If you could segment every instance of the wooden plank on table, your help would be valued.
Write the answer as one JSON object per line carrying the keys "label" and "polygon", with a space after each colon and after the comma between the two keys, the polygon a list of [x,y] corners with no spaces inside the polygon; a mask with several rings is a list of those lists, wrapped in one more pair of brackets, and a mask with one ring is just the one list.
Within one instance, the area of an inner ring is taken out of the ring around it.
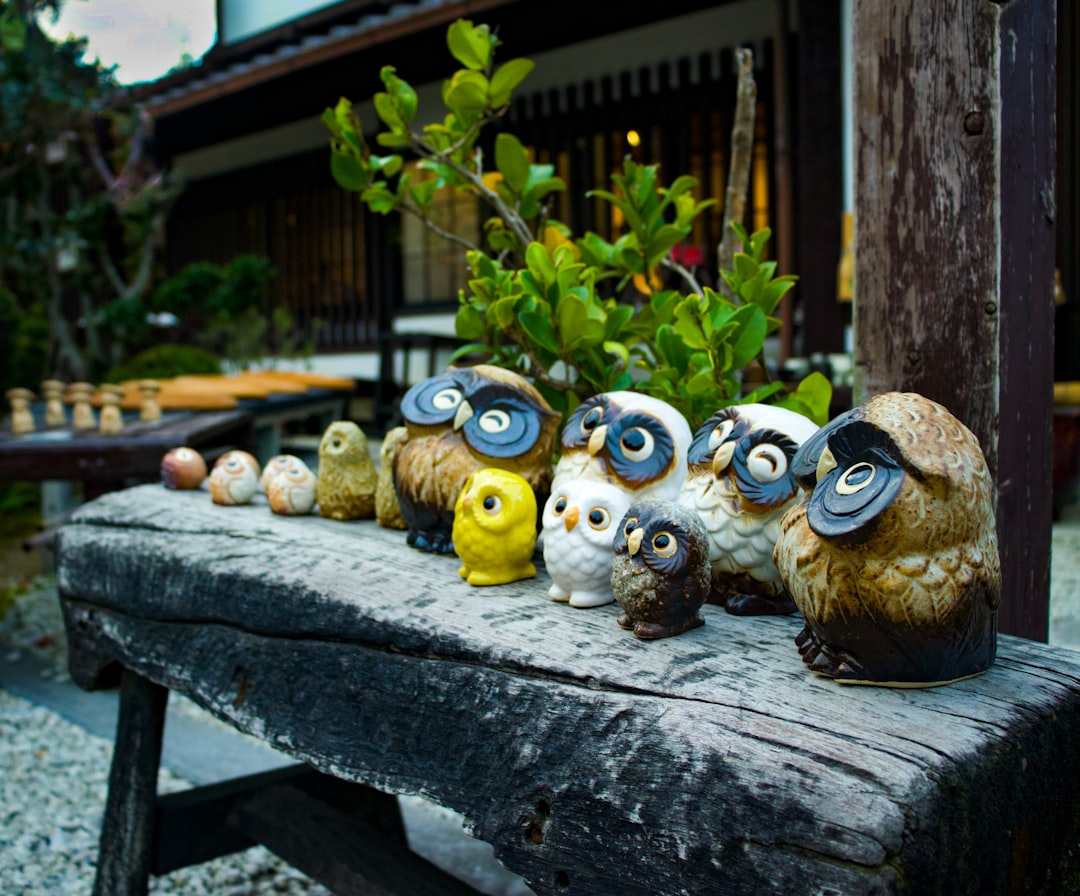
{"label": "wooden plank on table", "polygon": [[[81,509],[59,535],[59,573],[74,656],[111,657],[198,699],[222,718],[329,773],[397,793],[423,793],[463,813],[508,867],[524,875],[538,893],[782,893],[1003,892],[1017,874],[1031,892],[1054,893],[1077,868],[1070,848],[1080,834],[1080,657],[1019,639],[1002,637],[999,660],[986,675],[947,687],[918,691],[847,687],[809,675],[791,642],[801,625],[797,618],[736,618],[706,606],[704,627],[674,639],[645,643],[617,627],[615,605],[579,611],[546,599],[547,576],[487,590],[462,582],[455,560],[406,548],[403,535],[369,523],[274,516],[263,501],[245,507],[217,508],[206,496],[150,486],[113,494]],[[92,685],[96,669],[86,662],[71,670],[82,685]]]}
{"label": "wooden plank on table", "polygon": [[996,481],[997,524],[1006,597],[1000,609],[1001,630],[1045,641],[1048,629],[1048,579],[1051,512],[1051,416],[1054,212],[1054,0],[1019,0],[1006,4],[959,0],[946,4],[899,4],[886,0],[869,0],[854,5],[855,175],[855,260],[856,402],[890,389],[917,391],[945,405],[978,436]]}

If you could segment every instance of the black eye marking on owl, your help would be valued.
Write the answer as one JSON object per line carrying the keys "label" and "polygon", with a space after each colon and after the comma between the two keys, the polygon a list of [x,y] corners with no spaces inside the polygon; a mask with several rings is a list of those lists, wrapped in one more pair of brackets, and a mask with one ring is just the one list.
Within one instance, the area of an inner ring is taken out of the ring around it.
{"label": "black eye marking on owl", "polygon": [[755,505],[765,508],[778,507],[792,498],[799,487],[791,471],[792,461],[799,447],[789,436],[773,430],[764,429],[751,432],[740,440],[735,448],[732,464],[740,493]]}
{"label": "black eye marking on owl", "polygon": [[818,536],[846,543],[862,542],[872,533],[874,523],[895,499],[902,487],[905,474],[905,468],[898,459],[901,453],[889,435],[871,424],[857,420],[833,429],[828,440],[827,449],[819,452],[819,468],[823,462],[831,467],[829,453],[836,466],[823,473],[810,497],[807,508],[807,523]]}
{"label": "black eye marking on owl", "polygon": [[610,516],[607,510],[599,507],[595,507],[590,510],[587,518],[590,526],[595,529],[602,530],[606,528],[610,520]]}
{"label": "black eye marking on owl", "polygon": [[842,413],[822,427],[803,443],[792,462],[791,468],[794,479],[807,491],[813,490],[817,481],[817,468],[820,457],[828,444],[829,437],[839,429],[854,421],[861,420],[865,414],[865,409],[861,406]]}
{"label": "black eye marking on owl", "polygon": [[609,424],[605,442],[606,463],[625,481],[635,486],[644,485],[659,478],[669,470],[675,459],[675,446],[671,434],[662,422],[649,414],[632,412],[621,416]]}
{"label": "black eye marking on owl", "polygon": [[586,446],[593,431],[600,425],[606,422],[611,415],[611,401],[606,395],[601,394],[586,400],[572,413],[564,428],[562,436],[562,442],[564,449],[578,448]]}
{"label": "black eye marking on owl", "polygon": [[707,420],[695,433],[688,454],[688,464],[703,464],[710,463],[717,450],[722,444],[742,437],[749,428],[749,422],[742,418],[735,407],[729,407],[720,410]]}

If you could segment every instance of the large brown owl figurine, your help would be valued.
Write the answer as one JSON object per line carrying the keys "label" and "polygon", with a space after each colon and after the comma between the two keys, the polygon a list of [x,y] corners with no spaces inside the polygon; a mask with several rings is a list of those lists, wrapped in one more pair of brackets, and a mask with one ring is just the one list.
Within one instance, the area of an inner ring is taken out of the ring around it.
{"label": "large brown owl figurine", "polygon": [[760,404],[748,404],[723,408],[707,420],[695,434],[688,456],[689,470],[678,501],[698,513],[708,530],[712,580],[711,602],[721,604],[733,615],[788,614],[796,610],[772,558],[783,515],[797,500],[801,492],[790,467],[798,447],[819,428],[805,416],[784,408]]}
{"label": "large brown owl figurine", "polygon": [[452,531],[455,502],[467,478],[481,468],[499,468],[518,474],[531,485],[541,506],[546,499],[552,476],[552,461],[560,418],[531,384],[515,373],[486,364],[468,368],[451,368],[444,374],[419,382],[404,395],[401,407],[407,432],[393,461],[394,485],[408,529],[407,542],[418,549],[441,553],[453,552]]}
{"label": "large brown owl figurine", "polygon": [[984,672],[994,661],[1001,582],[992,498],[992,480],[975,436],[942,406],[916,393],[884,393],[830,423],[802,445],[792,465],[807,495],[785,515],[773,557],[806,623],[796,642],[805,663],[815,672],[842,682],[911,687],[933,686]]}
{"label": "large brown owl figurine", "polygon": [[632,504],[621,521],[615,535],[611,585],[615,597],[624,612],[617,621],[622,628],[630,629],[640,639],[656,639],[677,635],[703,624],[704,620],[699,611],[709,592],[711,575],[708,556],[708,539],[700,518],[692,511],[676,502],[652,498]]}

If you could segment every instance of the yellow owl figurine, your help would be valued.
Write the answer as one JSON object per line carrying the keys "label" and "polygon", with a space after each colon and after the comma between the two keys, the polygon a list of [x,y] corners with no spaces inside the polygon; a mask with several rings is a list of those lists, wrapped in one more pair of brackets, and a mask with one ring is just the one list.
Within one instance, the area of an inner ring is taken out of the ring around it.
{"label": "yellow owl figurine", "polygon": [[321,516],[341,520],[374,518],[377,471],[369,452],[366,436],[356,423],[349,421],[336,421],[327,428],[320,442],[317,487],[317,502]]}
{"label": "yellow owl figurine", "polygon": [[460,575],[474,586],[503,584],[536,576],[536,569],[532,562],[537,535],[537,501],[532,488],[524,478],[514,473],[494,468],[484,468],[471,475],[465,483],[455,504],[452,535],[455,551],[461,560]]}

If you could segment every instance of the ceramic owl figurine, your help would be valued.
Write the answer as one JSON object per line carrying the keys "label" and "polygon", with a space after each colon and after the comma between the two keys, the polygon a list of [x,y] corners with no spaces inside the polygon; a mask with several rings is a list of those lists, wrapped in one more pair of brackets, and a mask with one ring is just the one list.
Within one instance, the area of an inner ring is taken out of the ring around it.
{"label": "ceramic owl figurine", "polygon": [[784,513],[796,501],[801,492],[790,465],[799,446],[819,428],[812,421],[792,410],[761,404],[748,404],[723,408],[704,423],[695,434],[688,456],[689,468],[678,501],[699,514],[709,535],[709,553],[712,570],[711,602],[720,604],[735,615],[783,614],[796,612],[772,557]]}
{"label": "ceramic owl figurine", "polygon": [[393,477],[394,458],[400,446],[407,437],[407,429],[403,426],[397,426],[387,432],[383,439],[380,450],[380,462],[375,497],[375,514],[377,522],[381,527],[404,530],[408,528],[401,511],[399,499],[394,488]]}
{"label": "ceramic owl figurine", "polygon": [[459,572],[471,585],[498,585],[536,576],[532,558],[536,541],[537,502],[532,488],[522,476],[501,469],[487,468],[476,471],[467,479],[456,501],[452,534],[455,550],[462,562]]}
{"label": "ceramic owl figurine", "polygon": [[708,554],[708,537],[700,518],[686,507],[675,502],[657,499],[649,499],[632,504],[620,522],[613,545],[614,553],[611,584],[616,598],[624,612],[616,621],[642,639],[656,639],[676,635],[703,624],[704,620],[699,611],[710,591],[711,573]]}
{"label": "ceramic owl figurine", "polygon": [[408,390],[400,404],[407,431],[393,462],[394,485],[408,529],[407,543],[419,549],[445,553],[454,551],[451,537],[455,503],[467,478],[481,468],[500,468],[523,476],[542,501],[547,499],[552,474],[551,465],[556,440],[559,417],[531,384],[515,373],[485,364],[470,368],[451,368],[444,374],[424,380]]}
{"label": "ceramic owl figurine", "polygon": [[245,451],[235,450],[222,454],[215,463],[209,478],[209,487],[213,502],[220,505],[238,505],[250,503],[259,488],[259,464],[252,455]]}
{"label": "ceramic owl figurine", "polygon": [[807,493],[784,517],[773,557],[807,624],[796,640],[802,659],[814,671],[842,682],[917,687],[949,682],[984,672],[994,660],[1001,583],[993,507],[993,484],[976,437],[941,405],[914,393],[884,393],[830,423],[800,447],[793,466]]}
{"label": "ceramic owl figurine", "polygon": [[283,515],[307,515],[311,512],[316,502],[317,484],[316,476],[304,462],[298,457],[286,455],[289,459],[288,464],[269,478],[265,489],[272,512]]}
{"label": "ceramic owl figurine", "polygon": [[624,490],[608,483],[591,480],[568,480],[552,493],[545,505],[543,513],[543,551],[546,568],[553,581],[547,595],[555,601],[568,601],[571,606],[581,608],[600,606],[613,601],[612,580],[613,543],[618,527],[630,504],[630,497]]}
{"label": "ceramic owl figurine", "polygon": [[199,488],[207,476],[207,467],[205,461],[197,450],[184,446],[169,450],[163,457],[160,468],[161,479],[166,488],[178,490],[193,490]]}
{"label": "ceramic owl figurine", "polygon": [[592,479],[616,485],[630,494],[632,501],[652,497],[675,500],[687,473],[687,453],[691,440],[691,429],[682,414],[662,400],[630,391],[615,391],[594,396],[581,404],[568,419],[562,434],[562,456],[555,470],[553,488],[572,479]]}
{"label": "ceramic owl figurine", "polygon": [[289,466],[295,455],[281,454],[270,458],[263,467],[260,479],[260,485],[263,491],[267,492],[270,481],[279,473],[284,472]]}
{"label": "ceramic owl figurine", "polygon": [[320,441],[317,486],[317,500],[321,516],[341,520],[373,518],[375,514],[375,494],[378,475],[368,449],[367,438],[358,425],[350,421],[336,421],[328,427]]}

